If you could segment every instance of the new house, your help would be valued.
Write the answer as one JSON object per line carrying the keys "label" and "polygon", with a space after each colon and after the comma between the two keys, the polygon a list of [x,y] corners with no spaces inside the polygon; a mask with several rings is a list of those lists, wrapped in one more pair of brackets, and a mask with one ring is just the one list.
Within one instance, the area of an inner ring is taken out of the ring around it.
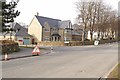
{"label": "new house", "polygon": [[[62,20],[50,18],[37,15],[35,15],[30,24],[28,28],[28,34],[32,35],[34,38],[34,42],[49,41],[70,41],[75,40],[77,39],[73,39],[76,37],[73,38],[72,36],[76,36],[74,35],[77,34],[73,32],[72,24],[70,20],[62,21]],[[78,33],[77,36],[80,36]],[[79,39],[78,41],[80,41]]]}
{"label": "new house", "polygon": [[27,29],[19,24],[20,23],[14,23],[11,25],[13,28],[15,30],[10,33],[6,32],[1,33],[3,32],[0,32],[0,40],[7,40],[11,39],[17,42],[21,45],[28,45],[32,43],[33,42],[31,42],[33,37],[30,35],[28,33]]}

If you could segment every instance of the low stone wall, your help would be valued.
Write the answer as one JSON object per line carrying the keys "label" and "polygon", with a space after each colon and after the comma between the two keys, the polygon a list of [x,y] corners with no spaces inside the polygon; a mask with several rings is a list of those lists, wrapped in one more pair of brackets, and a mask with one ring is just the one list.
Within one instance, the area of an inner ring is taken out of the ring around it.
{"label": "low stone wall", "polygon": [[2,40],[1,42],[0,40],[0,52],[3,54],[8,53],[9,54],[10,53],[19,51],[19,47],[18,43],[17,43],[13,41],[6,40]]}
{"label": "low stone wall", "polygon": [[78,41],[70,41],[69,43],[59,42],[61,41],[55,42],[49,42],[51,41],[46,42],[42,41],[44,42],[39,42],[38,45],[43,46],[75,46],[88,45],[93,45],[94,42],[92,41],[84,41],[86,42]]}
{"label": "low stone wall", "polygon": [[[61,41],[56,42],[52,42],[48,41],[49,42],[39,42],[38,45],[43,46],[76,46],[89,45],[94,45],[94,41],[83,41],[85,42],[79,41],[70,41],[69,43],[59,42]],[[102,40],[98,42],[100,43],[98,44],[102,44],[115,42],[118,40]]]}
{"label": "low stone wall", "polygon": [[119,41],[115,39],[113,40],[102,40],[101,39],[100,44],[109,43],[115,42]]}
{"label": "low stone wall", "polygon": [[85,42],[81,41],[69,41],[71,42],[67,45],[70,46],[76,46],[89,45],[93,45],[94,43],[94,41],[83,41]]}
{"label": "low stone wall", "polygon": [[43,46],[65,46],[64,42],[58,42],[60,41],[56,42],[53,42],[50,41],[46,42],[39,42],[38,45]]}

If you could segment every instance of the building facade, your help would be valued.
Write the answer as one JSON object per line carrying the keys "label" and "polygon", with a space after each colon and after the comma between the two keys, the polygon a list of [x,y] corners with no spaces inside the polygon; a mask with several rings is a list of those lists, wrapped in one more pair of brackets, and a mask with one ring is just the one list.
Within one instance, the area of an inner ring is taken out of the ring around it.
{"label": "building facade", "polygon": [[22,26],[21,25],[17,23],[13,23],[12,26],[14,30],[14,31],[10,33],[4,32],[5,33],[0,32],[0,40],[10,40],[10,39],[15,41],[19,43],[19,45],[27,45],[32,44],[33,37],[32,36],[28,34],[27,29]]}
{"label": "building facade", "polygon": [[34,37],[34,41],[36,42],[47,41],[72,41],[72,37],[73,31],[72,24],[70,20],[62,21],[58,19],[54,19],[40,16],[36,15],[35,15],[30,24],[28,28],[28,34],[32,35]]}

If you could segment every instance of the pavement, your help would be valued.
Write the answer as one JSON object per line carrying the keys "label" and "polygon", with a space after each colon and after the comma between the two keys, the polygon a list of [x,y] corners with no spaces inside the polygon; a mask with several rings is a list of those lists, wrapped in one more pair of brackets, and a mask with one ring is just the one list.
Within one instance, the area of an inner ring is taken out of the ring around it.
{"label": "pavement", "polygon": [[[2,62],[2,77],[5,78],[101,78],[99,77],[105,78],[106,74],[118,63],[118,44],[116,43],[112,43],[114,44],[108,44],[96,46],[93,45],[89,46],[71,46],[57,47],[53,47],[53,51],[49,52],[49,54],[47,54],[47,53],[40,56],[23,58],[16,59],[5,61]],[[20,54],[27,53],[25,54],[31,53],[32,49],[31,50],[27,49],[24,50],[20,52]]]}
{"label": "pavement", "polygon": [[[35,57],[35,55],[33,56],[32,51],[34,50],[31,48],[21,48],[20,46],[20,51],[18,52],[14,52],[10,54],[8,54],[8,60],[17,59],[22,58],[31,57]],[[47,47],[46,50],[40,49],[40,55],[43,55],[49,53],[50,51],[49,47]],[[5,57],[5,55],[2,55],[2,59],[0,60],[4,61]],[[42,46],[42,48],[43,48],[43,47]],[[37,55],[36,54],[36,56],[37,56]]]}

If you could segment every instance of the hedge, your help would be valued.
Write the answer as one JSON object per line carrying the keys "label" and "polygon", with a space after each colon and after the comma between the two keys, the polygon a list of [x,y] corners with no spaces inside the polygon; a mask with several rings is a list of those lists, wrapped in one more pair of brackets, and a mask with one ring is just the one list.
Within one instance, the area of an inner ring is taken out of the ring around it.
{"label": "hedge", "polygon": [[15,42],[11,40],[0,40],[0,52],[3,54],[8,53],[9,54],[10,53],[19,51],[19,47],[18,43]]}

